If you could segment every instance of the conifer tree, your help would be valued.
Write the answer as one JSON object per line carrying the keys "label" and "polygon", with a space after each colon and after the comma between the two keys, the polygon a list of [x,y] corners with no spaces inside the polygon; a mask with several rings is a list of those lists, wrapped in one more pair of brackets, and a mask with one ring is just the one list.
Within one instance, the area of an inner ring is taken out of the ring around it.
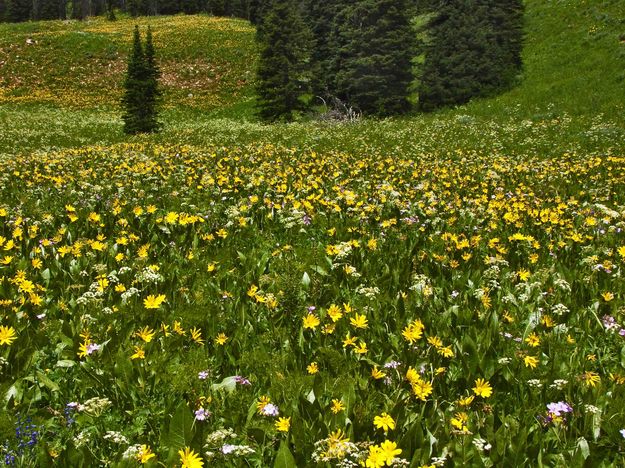
{"label": "conifer tree", "polygon": [[340,63],[337,68],[336,79],[338,94],[344,97],[349,105],[357,108],[365,113],[383,116],[403,113],[410,109],[409,95],[413,80],[412,61],[416,53],[416,36],[410,24],[410,2],[406,0],[357,0],[354,4],[342,13],[345,17],[339,37],[345,45],[338,51]]}
{"label": "conifer tree", "polygon": [[510,86],[521,68],[522,23],[523,9],[521,0],[458,0],[453,2],[444,2],[430,25],[431,42],[426,48],[426,56],[419,89],[419,106],[426,111],[441,107],[466,103],[472,98],[490,95]]}
{"label": "conifer tree", "polygon": [[123,117],[124,125],[124,133],[133,134],[144,132],[152,132],[158,130],[159,126],[157,118],[157,107],[160,94],[157,87],[158,71],[154,58],[154,52],[150,31],[145,49],[142,45],[138,26],[135,26],[132,51],[129,58],[127,71],[124,84],[125,91],[122,100],[124,111]]}
{"label": "conifer tree", "polygon": [[7,0],[6,7],[6,16],[9,22],[22,22],[27,21],[30,19],[32,7],[32,1],[28,0]]}
{"label": "conifer tree", "polygon": [[158,86],[158,80],[160,76],[160,71],[156,62],[151,29],[148,25],[146,38],[145,55],[146,76],[144,105],[146,109],[144,127],[144,131],[150,132],[157,131],[160,127],[158,120],[158,107],[161,96],[160,90]]}
{"label": "conifer tree", "polygon": [[314,95],[325,99],[332,96],[334,92],[332,69],[332,64],[334,53],[332,49],[332,35],[335,18],[337,14],[337,4],[336,0],[306,0],[304,5],[305,9],[304,19],[307,24],[312,35],[312,48],[310,60],[311,78],[311,90]]}
{"label": "conifer tree", "polygon": [[269,121],[284,120],[292,120],[295,112],[303,110],[307,107],[303,98],[309,91],[308,61],[310,36],[296,8],[293,0],[274,0],[263,17],[260,59],[257,71],[258,83],[257,87],[259,115],[264,119]]}

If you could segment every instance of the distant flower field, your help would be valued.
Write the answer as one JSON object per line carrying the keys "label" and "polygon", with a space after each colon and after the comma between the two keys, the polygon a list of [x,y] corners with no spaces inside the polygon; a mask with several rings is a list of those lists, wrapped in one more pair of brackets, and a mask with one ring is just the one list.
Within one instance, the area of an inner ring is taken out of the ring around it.
{"label": "distant flower field", "polygon": [[0,158],[0,392],[7,410],[0,415],[0,451],[6,464],[74,466],[366,466],[610,466],[623,461],[625,439],[625,158],[567,153],[550,159],[484,154],[386,156],[381,152],[351,154],[335,151],[321,153],[270,146],[207,149],[135,144],[38,153]]}

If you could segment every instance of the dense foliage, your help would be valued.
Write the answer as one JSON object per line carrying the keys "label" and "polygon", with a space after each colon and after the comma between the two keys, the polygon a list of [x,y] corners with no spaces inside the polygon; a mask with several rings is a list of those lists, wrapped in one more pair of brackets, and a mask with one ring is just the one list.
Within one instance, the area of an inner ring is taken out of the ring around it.
{"label": "dense foliage", "polygon": [[523,3],[519,0],[461,0],[453,2],[443,2],[437,11],[430,25],[430,37],[425,53],[425,61],[421,75],[419,90],[419,103],[422,110],[429,110],[450,105],[463,104],[475,97],[486,96],[510,86],[520,71],[523,28]]}
{"label": "dense foliage", "polygon": [[[625,382],[622,272],[625,264],[625,159],[568,153],[555,158],[510,157],[494,152],[445,156],[323,153],[267,146],[228,149],[122,145],[1,158],[0,204],[0,347],[3,396],[7,405],[0,428],[6,454],[42,465],[52,458],[60,465],[159,462],[172,466],[194,453],[210,466],[247,461],[258,466],[326,466],[339,460],[400,463],[402,458],[418,465],[440,462],[478,466],[529,466],[539,457],[549,464],[617,464],[623,449]],[[15,439],[11,424],[19,425],[27,441]]]}
{"label": "dense foliage", "polygon": [[360,0],[352,3],[343,14],[345,23],[338,25],[341,47],[341,62],[337,70],[335,87],[337,95],[343,97],[348,104],[367,114],[384,115],[400,114],[410,109],[408,98],[413,79],[412,62],[415,52],[415,35],[410,23],[410,6],[408,0]]}
{"label": "dense foliage", "polygon": [[291,120],[296,112],[305,109],[306,105],[303,99],[309,92],[310,87],[309,82],[310,71],[308,65],[310,35],[300,16],[293,0],[274,0],[264,17],[260,37],[261,46],[259,62],[257,73],[257,88],[259,113],[262,118],[269,121],[284,120]]}

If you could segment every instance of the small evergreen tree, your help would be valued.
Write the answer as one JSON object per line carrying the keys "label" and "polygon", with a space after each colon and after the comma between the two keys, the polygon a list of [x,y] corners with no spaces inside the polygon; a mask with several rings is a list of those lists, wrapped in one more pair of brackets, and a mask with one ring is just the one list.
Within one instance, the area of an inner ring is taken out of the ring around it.
{"label": "small evergreen tree", "polygon": [[159,126],[157,118],[157,106],[160,93],[157,86],[158,72],[155,62],[150,30],[145,52],[142,45],[138,26],[135,26],[132,51],[129,58],[127,71],[124,83],[125,92],[122,98],[122,103],[124,110],[123,118],[124,124],[124,133],[133,134],[144,132],[152,132],[158,130]]}
{"label": "small evergreen tree", "polygon": [[338,93],[346,99],[348,105],[355,107],[365,113],[383,116],[403,113],[410,109],[409,95],[413,80],[412,61],[416,53],[416,36],[410,24],[410,0],[357,0],[347,12],[341,35],[344,43],[341,62],[336,77]]}
{"label": "small evergreen tree", "polygon": [[284,120],[292,120],[294,112],[304,110],[306,105],[303,99],[309,92],[308,61],[310,36],[292,0],[274,0],[264,16],[262,26],[260,59],[257,71],[258,84],[257,88],[259,113],[262,118],[269,121]]}
{"label": "small evergreen tree", "polygon": [[158,120],[158,107],[161,96],[161,92],[158,86],[158,80],[160,76],[160,71],[156,62],[151,29],[148,25],[146,38],[145,55],[146,76],[144,105],[146,109],[144,127],[144,131],[150,132],[157,131],[160,127]]}

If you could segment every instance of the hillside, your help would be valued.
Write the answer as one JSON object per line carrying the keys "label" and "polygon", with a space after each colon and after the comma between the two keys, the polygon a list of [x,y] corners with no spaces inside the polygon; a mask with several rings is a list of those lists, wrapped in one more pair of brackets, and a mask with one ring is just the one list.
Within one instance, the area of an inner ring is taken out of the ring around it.
{"label": "hillside", "polygon": [[243,21],[202,16],[143,18],[135,21],[153,27],[165,98],[162,133],[129,137],[123,134],[119,107],[120,89],[134,20],[0,24],[0,455],[9,466],[248,466],[286,468],[301,466],[476,466],[623,466],[625,419],[625,17],[621,0],[527,0],[525,69],[517,87],[501,95],[443,111],[382,120],[324,121],[313,114],[294,124],[265,125],[254,115],[255,30]]}
{"label": "hillside", "polygon": [[[553,137],[567,150],[605,151],[623,148],[625,113],[625,15],[618,0],[558,1],[527,0],[525,72],[519,86],[498,97],[475,101],[459,108],[428,115],[417,115],[370,125],[367,119],[355,125],[330,125],[316,122],[267,126],[258,123],[253,109],[254,51],[253,29],[244,21],[196,16],[182,16],[140,19],[139,25],[152,24],[164,77],[166,108],[163,116],[165,131],[146,140],[198,145],[266,142],[322,148],[338,147],[348,150],[359,142],[387,150],[397,146],[414,151],[439,151],[442,131],[465,149],[499,148],[512,152],[526,136],[523,128],[529,125],[547,141]],[[87,144],[108,144],[129,140],[122,134],[118,108],[121,81],[131,31],[135,21],[126,18],[112,23],[97,18],[86,22],[44,22],[0,26],[0,126],[0,153],[51,147],[72,147]],[[535,150],[559,153],[560,144],[551,144]]]}
{"label": "hillside", "polygon": [[14,25],[0,24],[0,103],[49,104],[70,109],[99,108],[117,108],[121,95],[127,57],[134,24],[138,24],[144,33],[148,23],[153,29],[155,47],[158,51],[166,106],[200,109],[204,111],[224,107],[249,97],[252,90],[255,56],[254,29],[245,21],[204,16],[182,16],[130,19],[109,22],[100,17],[84,21],[57,21],[35,22]]}

